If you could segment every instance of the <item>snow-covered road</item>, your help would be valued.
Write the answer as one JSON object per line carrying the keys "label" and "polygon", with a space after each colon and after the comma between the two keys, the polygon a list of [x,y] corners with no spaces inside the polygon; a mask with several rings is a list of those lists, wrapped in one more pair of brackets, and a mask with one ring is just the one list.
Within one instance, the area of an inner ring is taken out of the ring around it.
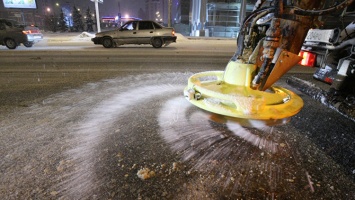
{"label": "snow-covered road", "polygon": [[[323,197],[345,198],[354,196],[352,176],[335,160],[329,157],[325,149],[332,141],[324,140],[321,147],[314,139],[320,134],[311,127],[305,133],[300,124],[310,111],[305,111],[286,124],[272,127],[259,124],[253,128],[244,127],[234,121],[215,122],[214,117],[190,105],[182,96],[182,90],[187,77],[192,74],[182,73],[161,73],[129,76],[125,78],[110,79],[94,83],[49,96],[40,103],[19,109],[9,114],[0,121],[1,161],[0,167],[2,174],[0,185],[0,196],[4,199],[54,198],[67,199],[101,199],[105,198],[126,199],[148,198],[155,199],[217,199],[223,196],[231,198],[243,197],[248,198],[257,198],[272,197],[298,199],[302,198]],[[351,140],[355,138],[348,132],[343,132],[338,129],[345,128],[354,130],[354,125],[349,126],[344,122],[337,127],[338,133],[335,139],[338,148],[351,148]],[[343,154],[344,159],[351,158],[352,154]],[[318,104],[306,105],[307,109]]]}

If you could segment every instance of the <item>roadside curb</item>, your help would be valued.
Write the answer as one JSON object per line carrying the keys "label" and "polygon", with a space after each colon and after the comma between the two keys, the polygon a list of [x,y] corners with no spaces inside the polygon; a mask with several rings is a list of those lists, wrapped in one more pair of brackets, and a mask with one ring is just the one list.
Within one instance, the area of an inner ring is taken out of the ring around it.
{"label": "roadside curb", "polygon": [[295,88],[301,92],[309,96],[315,100],[332,109],[336,111],[344,116],[349,119],[355,122],[355,110],[354,106],[350,106],[345,103],[341,102],[337,102],[335,103],[330,100],[327,94],[327,92],[314,84],[308,81],[292,76],[286,79],[287,84]]}

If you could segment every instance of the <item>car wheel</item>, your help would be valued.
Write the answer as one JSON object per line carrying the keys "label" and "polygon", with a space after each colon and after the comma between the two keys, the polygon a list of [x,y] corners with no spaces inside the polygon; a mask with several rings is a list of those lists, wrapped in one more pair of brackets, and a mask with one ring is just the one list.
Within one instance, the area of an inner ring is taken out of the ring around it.
{"label": "car wheel", "polygon": [[163,43],[162,39],[160,38],[153,38],[152,42],[152,46],[155,48],[159,48],[162,47]]}
{"label": "car wheel", "polygon": [[105,48],[112,48],[113,46],[113,42],[111,38],[103,38],[103,39],[102,43]]}
{"label": "car wheel", "polygon": [[26,42],[24,43],[23,43],[25,47],[32,47],[33,45],[33,43],[31,42]]}
{"label": "car wheel", "polygon": [[16,40],[14,40],[10,38],[11,39],[6,39],[5,44],[8,49],[15,49],[17,47],[17,43],[14,41]]}

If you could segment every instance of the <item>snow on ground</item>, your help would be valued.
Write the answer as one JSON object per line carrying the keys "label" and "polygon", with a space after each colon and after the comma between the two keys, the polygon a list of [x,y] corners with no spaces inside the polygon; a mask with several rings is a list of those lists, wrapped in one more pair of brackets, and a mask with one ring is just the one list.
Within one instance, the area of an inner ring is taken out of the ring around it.
{"label": "snow on ground", "polygon": [[95,34],[87,32],[82,32],[82,33],[72,38],[71,40],[76,40],[74,41],[82,40],[86,40],[84,41],[90,40],[95,37]]}
{"label": "snow on ground", "polygon": [[77,41],[75,42],[82,41],[91,41],[91,38],[94,38],[96,34],[87,32],[77,33],[67,32],[69,33],[43,33],[44,37],[44,40],[60,42],[58,41]]}
{"label": "snow on ground", "polygon": [[[80,33],[76,32],[60,33],[48,33],[44,32],[44,39],[46,39],[50,41],[74,41],[78,42],[79,41],[90,41],[91,43],[91,38],[95,38],[95,33],[85,32]],[[226,38],[220,39],[222,38],[206,37],[188,37],[183,35],[179,33],[174,33],[177,37],[177,42],[193,41],[200,40],[217,40],[222,42],[224,40],[235,40],[235,38]]]}

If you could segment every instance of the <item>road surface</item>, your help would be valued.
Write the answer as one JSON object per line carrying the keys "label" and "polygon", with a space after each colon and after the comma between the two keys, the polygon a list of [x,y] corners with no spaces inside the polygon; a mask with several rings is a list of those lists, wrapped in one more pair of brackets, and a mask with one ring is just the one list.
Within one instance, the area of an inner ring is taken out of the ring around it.
{"label": "road surface", "polygon": [[288,120],[273,122],[229,120],[203,111],[189,104],[183,97],[182,92],[189,76],[196,72],[212,70],[223,70],[235,47],[235,40],[191,40],[183,39],[165,48],[155,49],[149,46],[127,46],[111,49],[94,46],[88,41],[73,42],[72,40],[53,37],[28,49],[24,47],[11,51],[1,47],[0,52],[0,103],[0,199],[7,199],[355,199],[355,123],[285,84],[287,76],[306,77],[311,69],[297,68],[276,84],[295,91],[303,98],[305,105],[299,114]]}

